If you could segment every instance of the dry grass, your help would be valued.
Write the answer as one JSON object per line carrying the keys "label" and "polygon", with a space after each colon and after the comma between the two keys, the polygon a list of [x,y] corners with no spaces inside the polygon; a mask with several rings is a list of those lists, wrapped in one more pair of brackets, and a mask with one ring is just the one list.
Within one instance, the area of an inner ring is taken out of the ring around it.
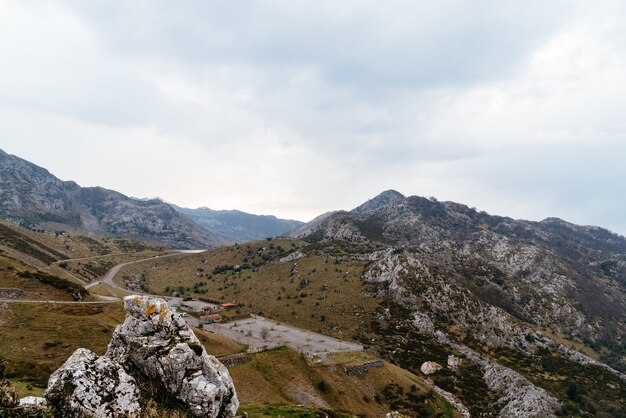
{"label": "dry grass", "polygon": [[[0,255],[0,288],[17,288],[23,291],[20,299],[49,300],[69,301],[74,300],[70,292],[56,288],[50,285],[42,283],[38,280],[34,278],[21,277],[19,273],[32,272],[36,272],[36,269],[18,260],[8,257]],[[60,276],[63,280],[67,277]],[[49,275],[52,272],[48,271]]]}
{"label": "dry grass", "polygon": [[110,286],[104,283],[101,283],[97,285],[89,288],[90,293],[98,295],[111,296],[119,298],[123,298],[124,297],[135,293],[128,291],[118,289]]}
{"label": "dry grass", "polygon": [[592,348],[578,340],[570,339],[563,335],[537,326],[529,325],[533,328],[547,337],[551,339],[558,344],[561,344],[568,348],[572,348],[577,351],[581,352],[597,360],[601,359],[600,358],[600,353],[597,352]]}
{"label": "dry grass", "polygon": [[384,367],[372,369],[362,377],[348,376],[340,365],[334,365],[323,367],[309,367],[302,356],[288,349],[278,349],[252,355],[251,361],[236,366],[230,369],[242,406],[239,411],[251,413],[257,410],[258,405],[303,405],[310,408],[319,408],[323,406],[338,412],[347,412],[351,415],[370,417],[384,416],[389,410],[389,405],[383,394],[387,385],[397,385],[406,393],[412,392],[428,398],[430,402],[435,404],[438,410],[444,410],[444,402],[438,397],[429,393],[428,388],[415,376],[401,369],[386,363]]}
{"label": "dry grass", "polygon": [[9,364],[7,372],[9,377],[14,377],[24,382],[30,382],[35,386],[44,386],[51,372],[64,363],[74,350],[80,347],[88,348],[99,354],[103,354],[109,341],[115,326],[124,320],[124,312],[121,304],[69,305],[43,304],[5,304],[0,311],[0,332],[2,336],[2,344],[0,344],[0,359],[7,360]]}
{"label": "dry grass", "polygon": [[337,353],[329,355],[328,358],[333,361],[345,365],[354,365],[376,360],[376,357],[366,352],[351,352],[347,353]]}
{"label": "dry grass", "polygon": [[[144,275],[147,288],[153,293],[165,294],[183,287],[184,294],[196,297],[206,296],[222,300],[235,301],[241,305],[239,312],[255,312],[276,320],[303,328],[349,340],[366,325],[369,317],[379,306],[377,299],[366,297],[361,277],[366,261],[339,260],[316,253],[295,261],[280,263],[277,248],[296,249],[303,245],[300,241],[278,240],[270,242],[264,241],[221,248],[203,253],[172,258],[151,260],[128,267],[118,278],[124,275]],[[255,262],[262,264],[257,267],[238,271],[228,270],[215,274],[215,269],[225,265],[251,265]],[[194,287],[197,282],[203,285]],[[263,262],[263,257],[270,259]]]}
{"label": "dry grass", "polygon": [[230,339],[224,336],[210,332],[204,331],[194,327],[193,331],[206,349],[208,353],[217,357],[225,356],[245,352],[247,348],[245,345],[241,345]]}

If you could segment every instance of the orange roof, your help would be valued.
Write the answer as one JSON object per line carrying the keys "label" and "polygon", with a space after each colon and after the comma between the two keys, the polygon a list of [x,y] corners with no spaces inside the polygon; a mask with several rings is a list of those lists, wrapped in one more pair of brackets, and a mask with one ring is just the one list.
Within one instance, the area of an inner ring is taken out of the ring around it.
{"label": "orange roof", "polygon": [[236,305],[232,303],[222,303],[221,306],[224,307],[235,307]]}

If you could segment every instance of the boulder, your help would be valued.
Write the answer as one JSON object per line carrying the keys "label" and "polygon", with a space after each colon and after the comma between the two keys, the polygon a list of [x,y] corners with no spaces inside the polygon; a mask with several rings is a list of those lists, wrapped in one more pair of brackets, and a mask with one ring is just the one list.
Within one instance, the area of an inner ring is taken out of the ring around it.
{"label": "boulder", "polygon": [[239,405],[234,386],[228,371],[215,357],[209,355],[181,316],[170,308],[163,299],[144,296],[129,296],[124,299],[124,305],[127,315],[124,323],[116,328],[105,355],[108,358],[142,374],[160,384],[169,392],[185,404],[193,415],[205,417],[230,417],[235,415]]}
{"label": "boulder", "polygon": [[29,408],[46,407],[48,404],[45,398],[41,397],[29,396],[22,398],[19,401],[19,407],[24,408]]}
{"label": "boulder", "polygon": [[420,369],[423,374],[428,375],[433,374],[442,369],[443,367],[439,364],[435,362],[430,361],[426,361],[421,365]]}
{"label": "boulder", "polygon": [[447,361],[448,368],[449,368],[454,371],[456,371],[460,365],[461,365],[463,360],[460,358],[453,355],[449,355]]}
{"label": "boulder", "polygon": [[63,365],[50,376],[45,396],[56,416],[71,417],[83,417],[88,416],[112,418],[117,417],[138,417],[141,411],[139,403],[139,391],[133,378],[125,372],[122,366],[106,357],[98,357],[95,353],[83,348],[78,348]]}

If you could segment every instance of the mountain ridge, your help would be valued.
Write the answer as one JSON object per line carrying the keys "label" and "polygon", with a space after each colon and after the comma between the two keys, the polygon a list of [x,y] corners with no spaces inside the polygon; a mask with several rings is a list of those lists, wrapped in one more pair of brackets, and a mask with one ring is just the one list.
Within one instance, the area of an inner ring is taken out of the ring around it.
{"label": "mountain ridge", "polygon": [[248,213],[238,210],[216,210],[205,207],[201,207],[194,209],[182,207],[172,204],[173,208],[186,216],[211,233],[216,235],[228,242],[241,242],[252,241],[282,235],[303,225],[304,223],[296,220],[280,219],[273,215],[257,215]]}
{"label": "mountain ridge", "polygon": [[26,227],[39,227],[44,224],[55,229],[74,229],[87,235],[117,236],[157,243],[176,248],[210,248],[221,244],[222,240],[212,235],[185,217],[179,214],[168,204],[155,200],[140,201],[126,196],[116,191],[98,187],[80,187],[75,181],[61,181],[46,169],[0,150],[0,218]]}

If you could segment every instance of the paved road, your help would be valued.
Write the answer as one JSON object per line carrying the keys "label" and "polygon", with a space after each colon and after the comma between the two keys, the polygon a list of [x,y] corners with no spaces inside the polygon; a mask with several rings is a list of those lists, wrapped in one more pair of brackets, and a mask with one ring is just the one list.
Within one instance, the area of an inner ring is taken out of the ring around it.
{"label": "paved road", "polygon": [[[116,289],[126,291],[130,291],[123,287],[116,284],[113,279],[114,279],[121,269],[127,266],[149,260],[170,257],[185,254],[183,253],[174,253],[160,256],[155,256],[147,258],[119,264],[110,269],[104,277],[104,278],[98,281],[93,282],[85,286],[86,289],[88,289],[99,284],[103,283],[108,285]],[[140,292],[133,292],[135,293],[144,294],[146,293]]]}
{"label": "paved road", "polygon": [[[226,336],[242,344],[248,345],[252,350],[280,346],[287,346],[297,351],[312,355],[325,355],[333,353],[359,351],[363,349],[362,345],[351,343],[320,334],[278,323],[259,316],[255,316],[251,318],[224,324],[215,324],[203,327],[209,330]],[[265,339],[261,336],[266,333]]]}

